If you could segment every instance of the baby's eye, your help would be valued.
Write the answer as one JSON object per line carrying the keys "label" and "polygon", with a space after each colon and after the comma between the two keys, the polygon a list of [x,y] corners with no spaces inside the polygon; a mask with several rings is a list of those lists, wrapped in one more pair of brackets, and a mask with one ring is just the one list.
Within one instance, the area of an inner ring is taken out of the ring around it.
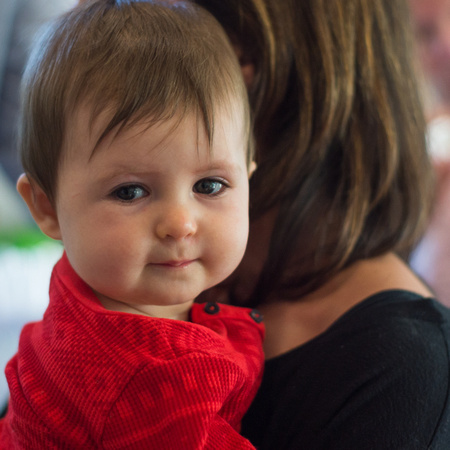
{"label": "baby's eye", "polygon": [[132,202],[148,195],[148,191],[142,187],[138,185],[124,185],[114,190],[111,195],[115,198],[123,202]]}
{"label": "baby's eye", "polygon": [[209,195],[212,196],[217,195],[221,193],[228,187],[224,181],[216,179],[210,179],[206,178],[198,181],[194,186],[194,192],[205,195]]}

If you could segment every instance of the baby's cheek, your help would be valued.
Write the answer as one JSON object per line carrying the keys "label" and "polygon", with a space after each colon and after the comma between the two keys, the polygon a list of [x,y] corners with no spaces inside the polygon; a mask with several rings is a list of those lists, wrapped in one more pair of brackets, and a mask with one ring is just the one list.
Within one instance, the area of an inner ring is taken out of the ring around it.
{"label": "baby's cheek", "polygon": [[246,249],[248,232],[248,221],[246,220],[232,222],[223,234],[222,253],[221,264],[223,265],[227,276],[231,274],[239,264],[242,259]]}

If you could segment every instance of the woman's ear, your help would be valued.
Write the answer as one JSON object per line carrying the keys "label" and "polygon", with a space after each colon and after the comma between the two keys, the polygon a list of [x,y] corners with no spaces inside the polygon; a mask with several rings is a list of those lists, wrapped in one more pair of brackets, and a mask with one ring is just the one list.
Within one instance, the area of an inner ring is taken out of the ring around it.
{"label": "woman's ear", "polygon": [[32,178],[25,174],[22,174],[19,178],[17,184],[17,190],[26,203],[32,216],[42,232],[51,238],[57,240],[61,240],[61,236],[59,224],[56,212],[52,204],[40,186]]}

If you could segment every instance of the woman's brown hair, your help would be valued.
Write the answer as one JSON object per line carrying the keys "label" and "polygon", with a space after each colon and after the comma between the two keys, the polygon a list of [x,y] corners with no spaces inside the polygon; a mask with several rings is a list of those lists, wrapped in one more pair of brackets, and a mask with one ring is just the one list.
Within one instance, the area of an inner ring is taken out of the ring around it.
{"label": "woman's brown hair", "polygon": [[392,250],[405,257],[420,237],[430,209],[432,190],[432,175],[425,145],[425,125],[415,77],[408,9],[404,0],[195,0],[219,20],[231,38],[242,50],[244,63],[252,62],[255,67],[255,78],[249,93],[254,116],[258,168],[251,179],[251,218],[257,218],[273,207],[279,208],[268,257],[253,295],[246,303],[255,305],[276,298],[294,298],[314,290],[343,268],[358,260],[374,257]]}

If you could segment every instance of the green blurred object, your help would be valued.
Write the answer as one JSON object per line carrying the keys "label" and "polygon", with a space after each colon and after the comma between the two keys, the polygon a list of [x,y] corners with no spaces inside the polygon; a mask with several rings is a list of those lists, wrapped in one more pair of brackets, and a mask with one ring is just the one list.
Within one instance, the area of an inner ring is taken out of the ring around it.
{"label": "green blurred object", "polygon": [[23,227],[15,229],[6,229],[0,230],[0,247],[4,246],[20,248],[29,248],[34,247],[43,243],[54,243],[56,242],[42,233],[38,227]]}

